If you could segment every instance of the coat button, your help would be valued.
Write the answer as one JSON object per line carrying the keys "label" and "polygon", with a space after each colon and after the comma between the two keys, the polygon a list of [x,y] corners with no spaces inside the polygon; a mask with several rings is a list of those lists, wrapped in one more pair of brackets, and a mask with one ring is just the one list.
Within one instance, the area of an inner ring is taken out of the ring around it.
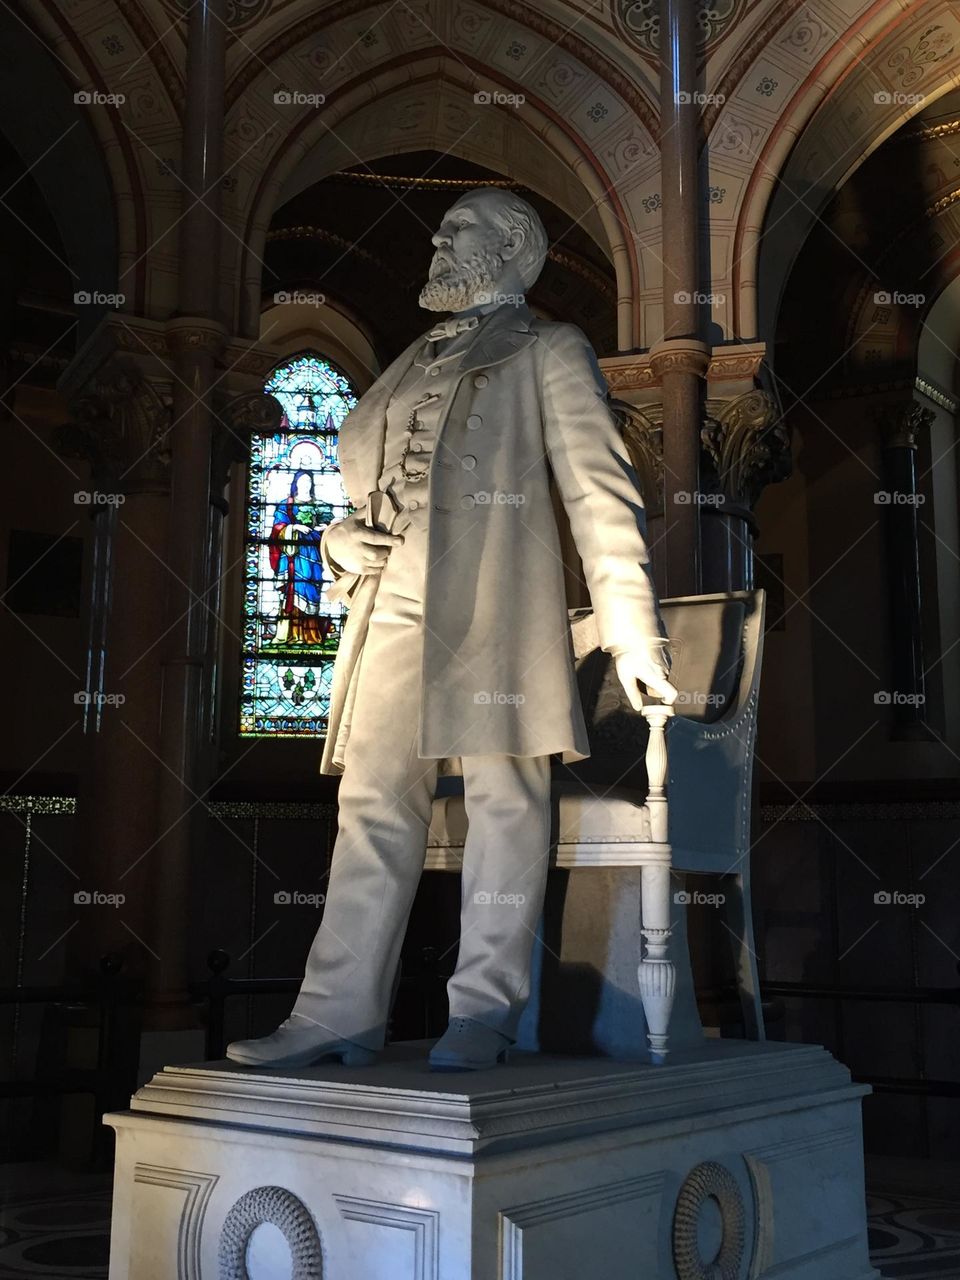
{"label": "coat button", "polygon": [[437,376],[440,374],[441,370],[439,366],[435,366],[430,369],[430,376]]}
{"label": "coat button", "polygon": [[477,464],[477,458],[471,455],[464,455],[461,460],[461,466],[467,470],[473,470]]}
{"label": "coat button", "polygon": [[473,381],[473,385],[477,388],[485,388],[488,384],[489,380],[487,375],[481,373],[481,374],[476,375]]}
{"label": "coat button", "polygon": [[411,446],[411,450],[415,452],[422,452],[424,445],[420,442],[414,442]]}
{"label": "coat button", "polygon": [[408,506],[410,510],[417,510],[421,505],[419,499],[412,499],[408,502]]}
{"label": "coat button", "polygon": [[466,495],[460,498],[460,504],[461,509],[468,510],[473,508],[475,504],[475,499],[473,495]]}
{"label": "coat button", "polygon": [[482,424],[483,420],[481,415],[475,414],[470,414],[466,420],[466,425],[468,429],[474,430],[479,428]]}

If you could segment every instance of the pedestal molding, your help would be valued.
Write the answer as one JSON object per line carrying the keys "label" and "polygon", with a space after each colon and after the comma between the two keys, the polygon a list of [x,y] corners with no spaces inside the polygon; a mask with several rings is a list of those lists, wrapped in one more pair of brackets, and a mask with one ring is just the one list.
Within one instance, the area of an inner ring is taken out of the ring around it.
{"label": "pedestal molding", "polygon": [[[295,1239],[317,1245],[306,1257],[328,1280],[554,1280],[559,1275],[734,1280],[880,1280],[868,1263],[862,1156],[858,1143],[862,1087],[850,1084],[849,1071],[816,1046],[710,1039],[661,1068],[597,1059],[515,1053],[504,1067],[450,1078],[428,1072],[424,1045],[392,1045],[376,1065],[360,1070],[332,1064],[265,1076],[218,1063],[169,1069],[138,1094],[132,1111],[105,1117],[117,1134],[111,1280],[197,1280],[178,1272],[182,1196],[134,1183],[137,1162],[219,1173],[200,1241],[202,1280],[245,1280],[240,1251],[262,1222],[303,1227]],[[256,1234],[260,1267],[286,1249],[273,1232]],[[241,1267],[224,1271],[217,1253],[227,1226],[233,1224],[231,1259]],[[715,1266],[720,1237],[706,1217],[717,1201],[724,1211],[725,1245]]]}
{"label": "pedestal molding", "polygon": [[395,1203],[334,1194],[333,1199],[345,1220],[367,1223],[412,1233],[414,1238],[414,1272],[410,1280],[440,1280],[439,1263],[439,1236],[440,1214],[437,1210],[415,1208]]}
{"label": "pedestal molding", "polygon": [[[521,1149],[547,1126],[558,1140],[673,1121],[704,1096],[712,1096],[720,1074],[726,1082],[716,1115],[731,1107],[747,1107],[754,1113],[793,1107],[793,1099],[813,1091],[839,1099],[861,1096],[868,1090],[850,1083],[849,1072],[819,1047],[722,1041],[731,1046],[718,1055],[707,1047],[708,1061],[685,1061],[682,1053],[667,1071],[652,1066],[596,1060],[530,1057],[530,1065],[508,1066],[456,1092],[427,1073],[419,1058],[387,1062],[364,1071],[321,1068],[269,1075],[216,1066],[168,1067],[134,1095],[131,1112],[242,1127],[248,1114],[256,1114],[256,1126],[335,1135],[357,1142],[388,1144],[396,1148],[470,1156]],[[749,1084],[730,1084],[730,1059],[742,1055],[749,1060]],[[529,1082],[545,1064],[558,1068],[550,1085]]]}
{"label": "pedestal molding", "polygon": [[180,1222],[178,1239],[177,1280],[203,1280],[201,1269],[201,1235],[208,1203],[219,1178],[217,1174],[190,1171],[139,1162],[134,1167],[133,1180],[135,1184],[158,1186],[186,1191]]}
{"label": "pedestal molding", "polygon": [[659,1195],[663,1189],[665,1178],[663,1171],[638,1177],[621,1180],[575,1193],[562,1194],[509,1207],[500,1211],[501,1233],[501,1280],[524,1280],[523,1257],[524,1231],[558,1220],[565,1222],[579,1213]]}

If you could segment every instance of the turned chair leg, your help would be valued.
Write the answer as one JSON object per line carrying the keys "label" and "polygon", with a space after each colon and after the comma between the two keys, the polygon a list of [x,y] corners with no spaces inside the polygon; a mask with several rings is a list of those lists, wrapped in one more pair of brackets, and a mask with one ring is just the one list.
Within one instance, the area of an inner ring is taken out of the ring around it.
{"label": "turned chair leg", "polygon": [[666,861],[643,865],[641,872],[641,931],[644,941],[644,952],[638,970],[639,987],[646,1020],[652,1063],[662,1065],[668,1051],[668,1032],[676,985],[676,969],[669,957],[669,943],[671,931],[670,902],[670,867],[668,853]]}
{"label": "turned chair leg", "polygon": [[662,854],[644,865],[641,871],[641,931],[644,941],[644,952],[638,970],[639,987],[647,1024],[652,1063],[662,1065],[667,1054],[669,1024],[676,988],[676,969],[669,957],[669,942],[671,930],[671,851],[669,846],[667,797],[666,793],[667,759],[665,724],[674,711],[666,705],[654,704],[642,708],[649,732],[645,761],[648,781],[647,807],[650,818],[651,841],[663,846]]}

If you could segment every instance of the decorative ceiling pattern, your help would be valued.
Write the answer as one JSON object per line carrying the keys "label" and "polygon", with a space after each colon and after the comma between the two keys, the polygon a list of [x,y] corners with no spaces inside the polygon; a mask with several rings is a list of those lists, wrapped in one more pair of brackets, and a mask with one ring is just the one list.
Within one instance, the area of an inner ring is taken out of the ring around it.
{"label": "decorative ceiling pattern", "polygon": [[[616,267],[620,343],[624,348],[650,345],[660,333],[661,188],[656,105],[650,93],[660,36],[656,0],[617,0],[582,11],[564,0],[229,0],[227,169],[222,186],[225,233],[224,286],[258,300],[265,234],[292,174],[315,161],[314,181],[339,168],[417,149],[447,151],[530,185],[578,220]],[[960,75],[960,16],[949,0],[700,0],[701,62],[706,66],[703,123],[709,156],[704,218],[710,221],[711,317],[724,338],[770,336],[785,277],[820,208],[874,148]],[[149,315],[168,315],[176,300],[185,46],[185,0],[47,0],[27,6],[32,29],[73,90],[119,95],[117,101],[84,108],[114,182],[122,274],[139,282],[130,297]],[[300,108],[276,99],[286,87],[315,99]]]}
{"label": "decorative ceiling pattern", "polygon": [[246,57],[231,77],[227,93],[230,106],[263,71],[265,65],[271,67],[284,53],[337,23],[349,24],[355,39],[374,61],[383,51],[384,36],[397,24],[406,30],[409,47],[435,46],[453,50],[448,36],[458,33],[457,46],[469,47],[501,32],[510,32],[510,57],[518,64],[538,59],[546,49],[573,57],[623,98],[650,132],[657,132],[656,109],[641,87],[607,59],[599,49],[585,37],[585,23],[561,22],[521,0],[484,0],[479,4],[433,0],[393,0],[388,4],[378,4],[376,0],[343,0],[335,6],[316,7],[256,48],[248,40],[242,45]]}
{"label": "decorative ceiling pattern", "polygon": [[[614,27],[623,40],[651,64],[656,64],[660,48],[660,0],[611,0]],[[707,56],[740,19],[762,0],[699,0],[697,7],[697,18],[700,53]]]}
{"label": "decorative ceiling pattern", "polygon": [[[246,30],[269,14],[273,6],[273,0],[226,0],[226,21],[231,30],[238,32]],[[185,16],[192,6],[192,0],[163,0],[164,8],[174,17]]]}

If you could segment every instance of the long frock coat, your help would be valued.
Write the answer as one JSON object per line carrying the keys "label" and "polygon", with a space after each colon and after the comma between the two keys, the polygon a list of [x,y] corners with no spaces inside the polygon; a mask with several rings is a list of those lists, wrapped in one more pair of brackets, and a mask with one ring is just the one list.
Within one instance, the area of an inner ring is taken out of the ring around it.
{"label": "long frock coat", "polygon": [[[445,417],[439,422],[428,484],[429,515],[419,752],[423,759],[494,753],[530,756],[560,753],[567,763],[589,756],[586,728],[576,683],[559,537],[549,485],[551,471],[582,562],[602,649],[620,653],[662,634],[644,534],[644,511],[637,480],[607,401],[607,385],[587,339],[577,326],[539,320],[525,307],[505,304],[492,313],[460,360]],[[393,362],[341,423],[338,464],[351,504],[363,510],[382,475],[388,401],[426,339],[420,337]],[[329,727],[319,772],[341,773],[361,655],[379,576],[341,573],[328,594],[351,605],[333,671]],[[458,464],[465,454],[477,459],[472,471]],[[383,672],[382,681],[403,678],[400,672]],[[325,553],[328,569],[339,571]]]}

